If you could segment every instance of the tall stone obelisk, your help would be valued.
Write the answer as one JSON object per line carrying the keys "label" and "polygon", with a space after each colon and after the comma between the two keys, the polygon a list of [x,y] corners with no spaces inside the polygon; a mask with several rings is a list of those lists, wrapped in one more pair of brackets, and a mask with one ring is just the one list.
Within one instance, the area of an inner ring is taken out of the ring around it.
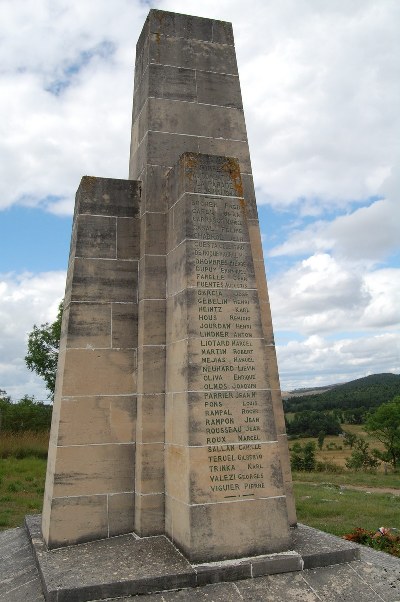
{"label": "tall stone obelisk", "polygon": [[141,536],[166,533],[191,560],[212,560],[281,550],[288,546],[288,529],[296,520],[274,342],[250,160],[231,25],[225,22],[151,10],[137,44],[129,181],[85,177],[78,191],[69,268],[43,515],[43,534],[50,547],[134,531]]}

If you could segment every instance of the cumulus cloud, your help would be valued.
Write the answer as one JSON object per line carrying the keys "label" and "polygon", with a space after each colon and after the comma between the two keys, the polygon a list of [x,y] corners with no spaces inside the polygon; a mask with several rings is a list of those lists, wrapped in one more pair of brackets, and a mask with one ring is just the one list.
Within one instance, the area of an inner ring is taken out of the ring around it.
{"label": "cumulus cloud", "polygon": [[[400,54],[400,40],[397,29],[400,6],[393,0],[325,3],[301,0],[254,0],[246,12],[240,0],[203,1],[161,0],[152,5],[159,8],[233,21],[245,107],[259,202],[281,205],[300,201],[304,213],[320,213],[324,207],[373,196],[395,163],[393,158],[399,136],[400,117],[397,109],[400,85],[396,72]],[[3,124],[0,152],[3,190],[0,200],[2,208],[14,203],[39,204],[58,213],[72,210],[73,195],[82,173],[126,178],[129,147],[130,111],[135,43],[149,6],[146,2],[122,0],[95,2],[27,0],[1,4],[0,20],[2,24],[2,71],[0,79],[0,109],[7,119]],[[51,195],[60,202],[46,201]]]}
{"label": "cumulus cloud", "polygon": [[39,324],[53,321],[57,314],[58,305],[64,294],[66,273],[58,271],[35,274],[28,273],[18,274],[0,274],[0,389],[4,389],[15,399],[19,399],[25,394],[33,394],[39,399],[47,399],[47,394],[42,381],[26,369],[24,359],[27,349],[26,345],[28,333],[32,330],[34,323]]}
{"label": "cumulus cloud", "polygon": [[309,337],[302,341],[291,341],[285,345],[281,345],[277,347],[278,362],[280,369],[282,388],[287,391],[297,388],[347,382],[353,379],[371,374],[385,372],[400,373],[400,333],[387,333],[382,335],[364,336],[356,339],[344,338],[337,340],[332,340],[315,335]]}
{"label": "cumulus cloud", "polygon": [[[400,221],[398,197],[399,81],[400,41],[397,29],[400,5],[396,0],[339,0],[333,4],[316,0],[253,0],[247,10],[239,0],[158,0],[152,7],[233,21],[244,104],[259,203],[268,203],[277,209],[296,208],[301,223],[270,254],[297,261],[270,283],[273,314],[278,331],[296,330],[305,342],[294,341],[279,347],[281,369],[292,378],[309,386],[308,373],[327,382],[398,367],[394,359],[395,335],[382,331],[395,328],[399,318],[399,270],[378,265],[398,246]],[[40,207],[57,215],[71,214],[74,194],[82,175],[127,178],[135,44],[150,5],[144,0],[121,0],[89,2],[74,0],[18,0],[0,3],[2,62],[0,70],[0,108],[3,118],[0,142],[0,210],[15,204]],[[64,288],[65,273],[3,274],[0,286],[0,313],[1,345],[0,384],[16,397],[33,392],[42,398],[46,395],[40,381],[24,368],[25,339],[33,324],[53,319]],[[334,343],[321,335],[350,333]],[[317,221],[304,227],[303,216],[313,216]],[[371,359],[361,357],[359,342]]]}
{"label": "cumulus cloud", "polygon": [[319,333],[329,333],[351,331],[365,331],[370,329],[397,328],[400,323],[400,269],[390,268],[361,273],[356,266],[342,264],[327,254],[315,254],[291,267],[287,272],[276,277],[270,281],[270,295],[275,327],[279,330],[298,331],[304,335],[315,335]]}

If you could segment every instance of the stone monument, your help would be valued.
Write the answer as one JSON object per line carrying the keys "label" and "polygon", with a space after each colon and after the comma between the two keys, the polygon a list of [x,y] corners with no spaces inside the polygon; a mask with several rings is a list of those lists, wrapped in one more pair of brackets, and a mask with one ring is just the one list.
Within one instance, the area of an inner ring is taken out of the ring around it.
{"label": "stone monument", "polygon": [[193,562],[210,561],[282,551],[289,547],[289,527],[296,523],[288,452],[268,296],[247,138],[231,24],[151,9],[137,44],[129,181],[84,176],[77,193],[67,281],[42,523],[43,537],[49,549],[134,532],[140,537],[164,534]]}

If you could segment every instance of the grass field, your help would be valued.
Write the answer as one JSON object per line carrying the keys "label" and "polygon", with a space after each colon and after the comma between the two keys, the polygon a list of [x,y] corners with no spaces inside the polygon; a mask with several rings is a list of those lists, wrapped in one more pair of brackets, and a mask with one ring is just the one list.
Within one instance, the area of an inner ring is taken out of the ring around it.
{"label": "grass field", "polygon": [[[385,494],[374,492],[375,488],[387,488],[400,490],[400,474],[387,473],[350,472],[345,469],[340,473],[316,472],[303,472],[293,473],[294,487],[299,521],[322,530],[339,535],[352,531],[356,526],[373,531],[382,526],[400,529],[400,495]],[[39,434],[25,433],[21,435],[0,435],[0,530],[21,525],[26,514],[41,513],[45,475],[48,433]],[[341,437],[327,437],[324,443],[324,450],[317,452],[317,460],[344,464],[345,458],[351,454],[350,448],[326,450],[326,445],[332,443],[339,447],[344,444]],[[369,491],[353,491],[346,489],[346,485],[364,486]],[[362,428],[350,426],[344,430],[352,430],[362,435]],[[371,447],[379,447],[369,436]],[[308,439],[299,439],[302,444]]]}
{"label": "grass field", "polygon": [[0,529],[4,529],[22,525],[25,514],[33,514],[41,512],[43,500],[44,483],[46,466],[46,460],[42,458],[30,457],[18,459],[12,457],[0,459]]}
{"label": "grass field", "polygon": [[[299,442],[302,445],[312,440],[316,445],[316,460],[319,462],[329,462],[335,464],[344,468],[346,460],[351,454],[352,450],[348,447],[344,446],[343,437],[339,436],[327,436],[324,441],[322,450],[318,449],[316,438],[301,438],[289,441],[289,448],[291,448],[295,442]],[[364,430],[362,425],[354,425],[344,424],[342,427],[344,431],[353,433],[360,437],[364,438],[369,444],[369,450],[376,448],[382,451],[384,450],[382,443]],[[377,472],[384,472],[385,468],[384,464],[381,464]]]}

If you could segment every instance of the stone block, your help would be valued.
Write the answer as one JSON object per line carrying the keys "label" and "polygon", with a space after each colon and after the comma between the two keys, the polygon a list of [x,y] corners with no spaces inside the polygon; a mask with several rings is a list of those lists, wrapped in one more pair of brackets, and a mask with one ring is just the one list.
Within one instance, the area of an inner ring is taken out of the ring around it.
{"label": "stone block", "polygon": [[134,493],[117,493],[117,494],[108,494],[108,507],[109,537],[113,537],[119,535],[133,532],[134,528]]}
{"label": "stone block", "polygon": [[118,349],[67,349],[65,356],[65,365],[63,377],[63,396],[102,395],[123,395],[135,393],[136,388],[136,353],[132,352],[125,352]]}
{"label": "stone block", "polygon": [[176,101],[194,102],[197,100],[196,87],[196,72],[192,69],[187,69],[166,65],[150,64],[148,70],[148,96],[156,98],[168,99]]}
{"label": "stone block", "polygon": [[[144,141],[140,146],[137,154],[133,161],[144,166],[145,162],[140,153],[147,153],[146,163],[150,163],[156,165],[165,166],[171,168],[177,161],[182,153],[189,152],[198,152],[199,140],[196,136],[178,134],[163,132],[149,131]],[[145,141],[147,142],[146,148],[142,148]]]}
{"label": "stone block", "polygon": [[[287,549],[289,544],[285,498],[260,499],[235,502],[189,506],[174,499],[167,498],[168,512],[171,518],[173,536],[170,529],[168,534],[191,562],[203,562],[220,559],[237,558],[281,551]],[[231,527],[233,523],[236,527],[233,531]]]}
{"label": "stone block", "polygon": [[108,537],[107,499],[107,495],[90,495],[88,496],[62,497],[55,497],[51,503],[51,517],[50,526],[48,534],[48,548],[54,548]]}
{"label": "stone block", "polygon": [[141,191],[141,183],[136,181],[84,176],[81,181],[77,194],[77,199],[78,203],[77,210],[77,214],[87,214],[108,216],[129,217],[136,217],[139,212],[139,207]]}
{"label": "stone block", "polygon": [[131,395],[123,396],[72,397],[63,399],[60,411],[58,439],[58,445],[62,446],[113,443],[128,443],[135,441],[136,429],[136,397]]}
{"label": "stone block", "polygon": [[155,493],[144,495],[136,492],[135,499],[135,532],[142,537],[156,535],[165,533],[164,524],[165,526],[165,498],[164,493]]}
{"label": "stone block", "polygon": [[165,255],[166,251],[166,218],[165,213],[146,212],[142,215],[141,224],[140,249],[140,255],[143,256],[147,254],[156,255]]}
{"label": "stone block", "polygon": [[[210,137],[211,138],[198,138],[198,147],[197,152],[213,155],[235,157],[239,160],[240,166],[240,172],[246,174],[251,174],[251,167],[250,156],[247,142],[240,140],[228,140],[226,139]],[[184,149],[186,150],[193,151],[193,149]]]}
{"label": "stone block", "polygon": [[187,39],[195,39],[199,40],[212,41],[213,27],[213,20],[170,12],[152,9],[149,14],[149,33]]}
{"label": "stone block", "polygon": [[109,348],[111,345],[111,304],[87,303],[80,303],[72,302],[68,309],[69,314],[67,326],[68,324],[68,332],[64,334],[65,346],[69,348]]}
{"label": "stone block", "polygon": [[148,129],[153,131],[196,136],[204,136],[228,139],[247,140],[243,111],[235,108],[227,108],[220,106],[198,104],[190,102],[183,103],[167,99],[149,98],[148,117],[143,110],[139,120],[145,120],[148,125]]}
{"label": "stone block", "polygon": [[165,346],[144,346],[138,349],[138,391],[143,394],[147,394],[160,393],[165,391]]}
{"label": "stone block", "polygon": [[88,257],[108,259],[116,259],[116,217],[98,216],[83,214],[76,217],[77,225],[76,257]]}
{"label": "stone block", "polygon": [[166,336],[165,332],[166,328],[166,303],[164,299],[144,299],[139,302],[139,322],[141,326],[139,332],[139,346],[146,345],[165,345],[166,341]]}
{"label": "stone block", "polygon": [[137,303],[112,303],[112,347],[118,349],[129,349],[136,348],[138,344],[138,307]]}
{"label": "stone block", "polygon": [[136,492],[145,495],[152,493],[164,493],[164,442],[159,443],[138,443],[137,447],[136,464]]}
{"label": "stone block", "polygon": [[138,399],[137,443],[164,443],[165,419],[165,394],[141,394]]}
{"label": "stone block", "polygon": [[55,473],[56,474],[53,494],[55,498],[59,497],[101,495],[109,493],[126,492],[134,491],[134,464],[135,444],[121,444],[76,445],[58,448]]}
{"label": "stone block", "polygon": [[145,255],[140,259],[139,266],[139,301],[146,299],[165,299],[166,284],[165,273],[166,267],[166,259],[165,255]]}
{"label": "stone block", "polygon": [[239,109],[243,109],[240,85],[238,76],[224,74],[204,71],[196,71],[197,99],[199,103],[209,104],[224,107],[230,107]]}
{"label": "stone block", "polygon": [[237,65],[234,47],[224,44],[207,42],[200,40],[170,37],[153,33],[149,35],[149,62],[154,63],[179,67],[237,75]]}
{"label": "stone block", "polygon": [[122,259],[126,260],[133,259],[139,259],[140,233],[140,223],[138,218],[117,218],[117,259]]}
{"label": "stone block", "polygon": [[165,177],[170,168],[162,165],[146,165],[142,175],[143,185],[143,191],[142,214],[147,211],[152,212],[166,212],[166,202],[164,190],[164,185]]}
{"label": "stone block", "polygon": [[100,299],[104,302],[134,302],[137,298],[137,276],[138,262],[134,261],[95,259],[88,259],[76,258],[74,264],[74,272],[71,293],[71,301],[92,301],[96,302]]}

